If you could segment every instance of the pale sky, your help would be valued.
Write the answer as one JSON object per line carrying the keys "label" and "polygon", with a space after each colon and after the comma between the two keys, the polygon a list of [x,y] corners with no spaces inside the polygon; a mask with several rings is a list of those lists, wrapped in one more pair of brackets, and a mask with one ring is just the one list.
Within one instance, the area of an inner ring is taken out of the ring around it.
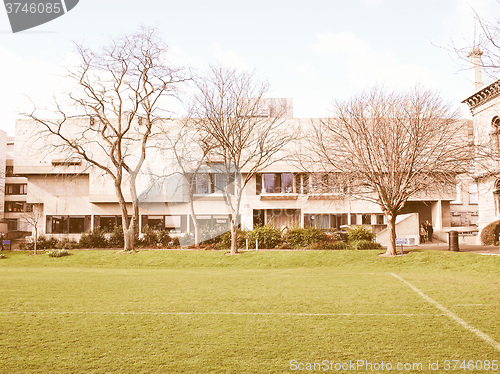
{"label": "pale sky", "polygon": [[67,68],[75,61],[73,41],[82,42],[92,48],[106,43],[108,37],[133,32],[141,25],[158,27],[171,49],[173,61],[204,70],[210,63],[219,62],[245,69],[255,69],[258,77],[269,81],[271,88],[270,97],[293,97],[295,117],[327,117],[334,99],[344,99],[377,83],[392,88],[410,88],[416,85],[439,90],[446,99],[461,108],[465,116],[469,116],[467,109],[461,102],[472,90],[472,74],[467,64],[447,48],[454,42],[461,46],[474,37],[473,9],[482,15],[500,14],[500,5],[494,0],[256,0],[249,1],[229,0],[81,0],[75,8],[62,17],[27,31],[12,34],[4,7],[0,7],[0,83],[0,128],[14,136],[14,124],[19,112],[29,111],[32,106],[27,96],[40,107],[51,106],[51,98],[71,89],[64,77]]}

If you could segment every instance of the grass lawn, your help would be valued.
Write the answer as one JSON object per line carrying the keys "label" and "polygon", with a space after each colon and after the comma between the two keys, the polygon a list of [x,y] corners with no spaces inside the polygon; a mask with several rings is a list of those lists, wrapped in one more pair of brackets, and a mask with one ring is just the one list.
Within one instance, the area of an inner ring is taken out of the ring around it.
{"label": "grass lawn", "polygon": [[130,256],[104,250],[100,251],[74,251],[67,257],[51,258],[44,254],[33,256],[26,252],[4,252],[6,259],[0,259],[0,373],[291,373],[295,372],[412,373],[495,373],[500,361],[500,257],[463,253],[412,250],[408,255],[391,259],[378,257],[379,251],[276,251],[250,252],[235,256],[227,256],[222,252],[170,251],[142,251]]}

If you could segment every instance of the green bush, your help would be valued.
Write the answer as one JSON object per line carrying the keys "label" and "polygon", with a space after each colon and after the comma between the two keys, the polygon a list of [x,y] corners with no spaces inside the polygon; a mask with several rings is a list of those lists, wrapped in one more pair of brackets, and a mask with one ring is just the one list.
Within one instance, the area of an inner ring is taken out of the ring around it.
{"label": "green bush", "polygon": [[[59,241],[55,238],[46,238],[45,236],[41,235],[37,238],[37,250],[53,249],[58,248],[59,245],[60,247]],[[23,250],[34,250],[34,241],[24,241],[24,242],[20,244],[20,249]]]}
{"label": "green bush", "polygon": [[142,242],[141,244],[148,247],[155,247],[159,244],[158,232],[147,225],[145,225],[142,230],[143,235]]}
{"label": "green bush", "polygon": [[[231,247],[231,232],[229,231],[220,236],[220,241],[218,245],[218,248],[223,249],[230,249]],[[237,231],[237,244],[238,248],[242,249],[246,249],[246,245],[247,231],[246,231],[239,229]],[[255,247],[255,242],[253,247],[254,249]]]}
{"label": "green bush", "polygon": [[482,243],[485,245],[497,245],[498,243],[498,238],[500,230],[500,221],[496,221],[489,224],[482,230],[480,235]]}
{"label": "green bush", "polygon": [[115,226],[109,236],[108,241],[108,245],[112,248],[123,248],[124,244],[124,239],[123,228],[120,224],[120,226]]}
{"label": "green bush", "polygon": [[174,243],[174,241],[170,235],[169,231],[165,230],[163,230],[158,232],[158,241],[161,246],[164,247],[172,246]]}
{"label": "green bush", "polygon": [[348,238],[348,242],[360,241],[362,240],[367,241],[371,241],[375,238],[375,234],[371,231],[371,229],[365,226],[356,226],[356,227],[348,229],[348,233],[347,234]]}
{"label": "green bush", "polygon": [[106,248],[109,244],[104,231],[99,227],[95,227],[87,234],[83,233],[80,239],[79,244],[80,248]]}
{"label": "green bush", "polygon": [[253,231],[249,231],[247,234],[247,238],[249,239],[249,248],[255,248],[256,239],[258,239],[258,244],[260,249],[272,249],[276,248],[282,244],[283,240],[281,231],[275,227],[271,224],[267,224],[267,225],[255,227]]}
{"label": "green bush", "polygon": [[322,241],[324,242],[319,242],[315,244],[311,247],[311,249],[320,250],[348,250],[353,248],[349,245],[349,244],[344,241]]}
{"label": "green bush", "polygon": [[348,240],[348,233],[345,231],[336,231],[330,234],[330,239],[334,241],[340,241],[347,242]]}
{"label": "green bush", "polygon": [[62,257],[70,255],[70,253],[65,249],[54,249],[56,250],[49,251],[48,254],[49,257]]}
{"label": "green bush", "polygon": [[310,247],[318,243],[325,241],[327,237],[324,232],[320,229],[316,228],[306,228],[294,227],[286,232],[284,239],[285,243],[292,248],[299,248]]}
{"label": "green bush", "polygon": [[382,248],[380,244],[372,241],[370,240],[356,240],[351,242],[350,243],[350,247],[351,246],[353,250],[363,250],[380,249]]}
{"label": "green bush", "polygon": [[66,238],[66,237],[61,240],[57,242],[54,248],[57,249],[74,249],[79,247],[78,243],[69,239],[69,238]]}

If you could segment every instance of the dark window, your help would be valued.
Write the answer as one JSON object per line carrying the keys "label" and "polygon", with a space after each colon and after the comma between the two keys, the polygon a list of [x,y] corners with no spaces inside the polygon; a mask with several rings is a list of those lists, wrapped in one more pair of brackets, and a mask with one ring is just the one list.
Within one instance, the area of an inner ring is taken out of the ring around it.
{"label": "dark window", "polygon": [[14,231],[18,229],[18,220],[16,219],[7,219],[8,229],[8,231]]}
{"label": "dark window", "polygon": [[90,229],[90,216],[46,216],[46,233],[61,234],[75,233],[77,234],[89,231]]}
{"label": "dark window", "polygon": [[28,211],[26,205],[26,203],[24,202],[7,201],[6,203],[5,201],[5,206],[4,211],[7,212],[23,212]]}
{"label": "dark window", "polygon": [[371,214],[362,214],[362,224],[365,225],[370,225],[371,223]]}
{"label": "dark window", "polygon": [[62,233],[68,233],[68,216],[52,216],[52,228],[51,233],[57,233],[55,234]]}
{"label": "dark window", "polygon": [[355,214],[351,214],[351,220],[350,224],[352,225],[356,225],[357,223],[357,215]]}
{"label": "dark window", "polygon": [[83,217],[69,217],[69,233],[83,233],[85,230],[85,218]]}
{"label": "dark window", "polygon": [[27,184],[6,184],[5,189],[6,195],[26,195],[27,193]]}
{"label": "dark window", "polygon": [[9,177],[14,177],[18,175],[14,174],[14,167],[12,165],[8,165],[7,167],[6,165],[6,176]]}

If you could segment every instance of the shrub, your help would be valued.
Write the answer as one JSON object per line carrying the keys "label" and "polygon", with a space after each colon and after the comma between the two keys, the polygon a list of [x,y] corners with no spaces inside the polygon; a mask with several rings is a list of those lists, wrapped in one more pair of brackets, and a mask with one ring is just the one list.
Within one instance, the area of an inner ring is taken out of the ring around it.
{"label": "shrub", "polygon": [[363,250],[380,249],[382,248],[380,244],[372,241],[370,240],[356,240],[349,243],[353,250]]}
{"label": "shrub", "polygon": [[371,241],[375,238],[375,234],[371,231],[371,229],[365,226],[356,226],[358,227],[351,228],[349,229],[347,234],[349,243],[350,242],[359,241],[363,240],[364,241]]}
{"label": "shrub", "polygon": [[99,227],[95,227],[87,234],[83,233],[80,239],[79,244],[80,248],[104,248],[108,247],[108,242],[105,235],[104,231]]}
{"label": "shrub", "polygon": [[57,242],[54,248],[59,249],[73,249],[78,247],[78,243],[77,243],[74,241],[72,241],[68,238],[63,238],[63,239]]}
{"label": "shrub", "polygon": [[[220,236],[220,242],[218,246],[221,249],[230,249],[231,247],[231,232],[229,231]],[[246,231],[239,229],[237,231],[237,247],[242,249],[247,247],[246,246],[247,231]],[[253,247],[254,249],[255,247],[255,242]]]}
{"label": "shrub", "polygon": [[327,237],[324,232],[320,229],[316,228],[306,228],[294,227],[286,232],[284,240],[290,247],[295,248],[300,248],[309,247],[321,242],[325,241]]}
{"label": "shrub", "polygon": [[58,249],[50,251],[48,253],[49,258],[50,257],[61,257],[70,255],[70,253],[65,249]]}
{"label": "shrub", "polygon": [[348,240],[348,233],[345,231],[336,231],[331,234],[331,240],[336,241],[340,241],[347,242]]}
{"label": "shrub", "polygon": [[255,227],[253,231],[249,231],[247,234],[247,238],[249,239],[249,248],[255,248],[256,239],[258,239],[259,248],[268,249],[273,249],[281,245],[283,241],[281,231],[275,227],[271,224],[267,224],[267,225]]}
{"label": "shrub", "polygon": [[311,249],[320,250],[345,250],[352,249],[352,248],[349,244],[344,241],[322,241],[324,242],[319,242],[313,245]]}
{"label": "shrub", "polygon": [[124,238],[123,229],[121,225],[119,226],[115,226],[108,239],[108,245],[113,248],[123,248],[124,244]]}
{"label": "shrub", "polygon": [[170,246],[174,244],[173,242],[174,242],[171,236],[170,235],[169,231],[165,230],[163,230],[158,232],[158,241],[161,246],[166,247]]}
{"label": "shrub", "polygon": [[158,233],[153,229],[147,225],[145,225],[142,230],[143,235],[141,244],[145,246],[152,247],[156,247],[159,242]]}
{"label": "shrub", "polygon": [[482,230],[480,235],[482,243],[486,245],[494,245],[498,244],[498,238],[500,230],[500,221],[496,221],[489,224]]}

